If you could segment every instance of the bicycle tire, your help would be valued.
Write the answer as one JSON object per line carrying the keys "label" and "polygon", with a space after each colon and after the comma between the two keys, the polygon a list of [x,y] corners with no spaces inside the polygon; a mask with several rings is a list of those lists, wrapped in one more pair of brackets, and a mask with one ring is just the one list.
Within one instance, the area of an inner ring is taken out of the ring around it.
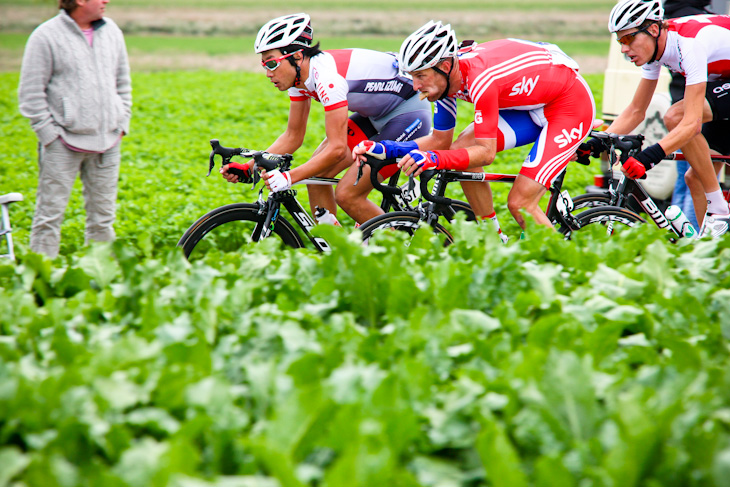
{"label": "bicycle tire", "polygon": [[[412,236],[419,227],[424,223],[419,217],[418,212],[398,211],[383,214],[369,220],[359,227],[363,236],[363,242],[367,243],[373,235],[377,232],[388,229],[394,229],[406,232]],[[453,236],[449,233],[447,229],[437,222],[434,222],[431,226],[434,232],[445,237],[444,245],[450,245],[454,240]]]}
{"label": "bicycle tire", "polygon": [[609,206],[611,205],[611,198],[608,194],[602,193],[588,193],[579,195],[572,199],[573,203],[573,211],[578,210],[585,210],[593,208]]}
{"label": "bicycle tire", "polygon": [[[200,218],[183,234],[178,243],[178,247],[182,247],[185,257],[189,259],[193,251],[205,253],[205,246],[199,245],[203,241],[223,251],[236,251],[247,244],[247,234],[252,242],[257,242],[260,236],[253,233],[257,223],[261,222],[263,216],[258,213],[258,205],[247,203],[236,203],[217,208],[209,212]],[[272,235],[277,235],[283,244],[292,248],[300,248],[304,245],[298,233],[289,221],[279,216],[274,227]],[[225,227],[222,233],[215,231],[221,227]],[[246,228],[251,231],[245,232]]]}
{"label": "bicycle tire", "polygon": [[457,213],[461,212],[465,213],[467,221],[475,221],[476,217],[471,207],[468,203],[458,200],[452,200],[451,204],[446,207],[444,211],[440,214],[445,217],[449,221],[453,220],[453,219]]}
{"label": "bicycle tire", "polygon": [[611,224],[610,231],[613,234],[613,225],[617,223],[629,227],[633,227],[647,222],[642,217],[632,211],[625,208],[613,206],[601,206],[593,208],[587,209],[576,216],[577,229],[565,228],[559,230],[569,239],[572,232],[584,228],[585,226],[598,223],[605,225]]}

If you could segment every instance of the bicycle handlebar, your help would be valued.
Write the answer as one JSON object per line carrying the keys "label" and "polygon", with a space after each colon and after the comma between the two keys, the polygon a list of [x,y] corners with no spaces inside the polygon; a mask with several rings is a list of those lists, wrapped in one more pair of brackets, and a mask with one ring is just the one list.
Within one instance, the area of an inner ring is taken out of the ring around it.
{"label": "bicycle handlebar", "polygon": [[[207,176],[209,176],[212,170],[215,166],[215,155],[220,155],[222,160],[222,165],[230,164],[232,156],[238,156],[249,157],[254,159],[253,173],[258,176],[256,169],[262,168],[268,171],[278,169],[285,171],[290,169],[293,158],[292,154],[285,154],[281,155],[268,153],[264,151],[259,151],[242,148],[231,148],[222,146],[217,138],[209,141],[212,148],[209,159],[209,168]],[[255,182],[259,179],[255,177]]]}
{"label": "bicycle handlebar", "polygon": [[623,163],[631,156],[640,151],[645,138],[642,134],[632,135],[621,135],[600,131],[596,131],[592,130],[590,134],[592,137],[600,139],[604,146],[606,151],[614,149],[620,151],[621,153],[619,160]]}
{"label": "bicycle handlebar", "polygon": [[453,200],[449,198],[431,194],[428,188],[428,183],[432,178],[438,174],[437,170],[432,169],[424,171],[420,174],[419,179],[421,193],[426,200],[436,204],[449,205],[451,204]]}
{"label": "bicycle handlebar", "polygon": [[369,165],[371,169],[370,172],[370,180],[373,188],[383,193],[395,195],[401,194],[402,191],[399,187],[395,186],[384,185],[378,181],[378,174],[380,170],[389,165],[396,164],[397,160],[394,158],[382,160],[377,159],[369,155],[365,155],[366,159],[365,162],[361,163],[358,168],[358,173],[355,184],[356,186],[363,174],[363,165]]}

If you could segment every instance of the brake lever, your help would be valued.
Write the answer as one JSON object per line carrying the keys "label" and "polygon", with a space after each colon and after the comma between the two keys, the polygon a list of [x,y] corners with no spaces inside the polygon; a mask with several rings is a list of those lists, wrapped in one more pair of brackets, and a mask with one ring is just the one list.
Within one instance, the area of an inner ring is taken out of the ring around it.
{"label": "brake lever", "polygon": [[363,167],[364,163],[361,161],[359,161],[357,175],[356,180],[353,186],[357,186],[357,185],[362,177],[363,175]]}
{"label": "brake lever", "polygon": [[414,175],[415,171],[409,175],[408,178],[408,193],[412,193],[414,189],[416,184]]}

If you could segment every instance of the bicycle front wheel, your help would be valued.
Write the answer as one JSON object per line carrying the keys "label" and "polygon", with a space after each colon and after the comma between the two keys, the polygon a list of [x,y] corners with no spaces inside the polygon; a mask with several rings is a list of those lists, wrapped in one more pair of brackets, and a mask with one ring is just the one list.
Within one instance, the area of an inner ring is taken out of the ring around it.
{"label": "bicycle front wheel", "polygon": [[[178,247],[182,247],[186,258],[200,258],[213,248],[223,252],[237,251],[243,248],[248,244],[259,241],[263,225],[264,215],[260,215],[258,205],[238,203],[224,206],[213,210],[196,221],[184,234],[178,242]],[[280,216],[277,220],[273,230],[272,236],[276,235],[284,245],[294,248],[303,248],[303,243],[299,235],[289,221]]]}
{"label": "bicycle front wheel", "polygon": [[617,227],[633,227],[646,222],[641,216],[627,209],[614,206],[600,206],[595,208],[587,209],[576,216],[576,228],[570,228],[564,227],[559,230],[569,239],[572,232],[583,228],[588,225],[597,224],[605,226],[608,234],[612,234]]}
{"label": "bicycle front wheel", "polygon": [[456,214],[463,213],[465,216],[467,221],[475,221],[476,219],[475,215],[471,207],[468,203],[458,200],[452,200],[451,204],[444,208],[441,214],[449,221],[450,221],[454,218]]}
{"label": "bicycle front wheel", "polygon": [[[374,234],[383,230],[393,229],[407,233],[412,237],[415,232],[424,222],[420,220],[418,212],[399,212],[391,212],[378,216],[367,221],[359,227],[363,235],[363,242],[367,243]],[[443,236],[445,240],[444,244],[448,245],[454,242],[453,236],[438,222],[434,222],[431,226],[434,232]]]}

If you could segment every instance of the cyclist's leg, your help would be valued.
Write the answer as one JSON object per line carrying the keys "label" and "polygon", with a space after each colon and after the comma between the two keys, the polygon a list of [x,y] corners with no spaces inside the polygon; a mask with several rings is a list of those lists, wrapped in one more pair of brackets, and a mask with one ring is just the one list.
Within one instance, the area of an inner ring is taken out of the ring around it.
{"label": "cyclist's leg", "polygon": [[[511,110],[500,110],[499,119],[497,145],[497,153],[505,150],[535,142],[542,129],[531,119],[529,111]],[[491,186],[486,182],[461,182],[462,189],[475,214],[479,217],[489,216],[495,214]],[[451,149],[465,148],[476,145],[473,122],[462,131],[452,145]],[[466,170],[470,172],[483,172],[483,168],[479,167]]]}
{"label": "cyclist's leg", "polygon": [[[337,212],[337,206],[332,186],[324,185],[307,185],[310,208],[313,215],[315,211],[315,207],[325,208],[330,211],[335,216]],[[349,151],[342,160],[317,176],[322,177],[333,178],[352,164],[351,155]],[[326,148],[328,142],[325,138],[314,152],[313,156],[318,154]]]}
{"label": "cyclist's leg", "polygon": [[[730,131],[730,120],[712,120],[714,121],[703,124],[702,133],[709,145],[711,153],[726,155],[730,154],[730,141],[727,136]],[[700,223],[707,209],[707,201],[704,189],[699,177],[694,169],[690,168],[684,176],[694,207],[694,211],[697,216],[697,222]],[[717,175],[724,166],[724,163],[713,163],[713,171]]]}
{"label": "cyclist's leg", "polygon": [[[354,184],[357,177],[357,167],[351,163],[349,168],[345,173],[336,187],[334,196],[337,203],[346,213],[358,223],[362,223],[367,220],[382,213],[378,205],[368,200],[367,196],[373,188],[370,182],[370,166],[363,167],[363,176],[356,186]],[[348,135],[347,140],[349,151],[348,157],[351,157],[351,152],[358,143],[364,140],[368,140],[375,136],[377,132],[368,118],[356,113],[348,119]]]}
{"label": "cyclist's leg", "polygon": [[[413,109],[377,121],[378,126],[368,119],[358,119],[353,116],[351,120],[361,128],[361,134],[354,133],[351,138],[348,130],[348,144],[354,146],[362,140],[370,139],[376,141],[383,140],[408,141],[429,134],[431,126],[431,113],[415,96],[412,101],[404,102],[411,105]],[[369,168],[365,169],[361,182],[354,186],[357,173],[357,167],[353,165],[343,177],[336,190],[336,196],[338,203],[355,220],[362,223],[382,213],[382,209],[366,198],[373,188],[369,181]],[[383,180],[395,174],[397,167],[393,165],[380,170],[379,179]],[[363,138],[359,138],[370,132],[370,127],[378,132]],[[360,187],[367,177],[367,184]]]}
{"label": "cyclist's leg", "polygon": [[[709,140],[705,138],[705,131],[703,126],[703,132],[689,141],[681,148],[691,168],[689,172],[689,181],[688,185],[693,199],[698,204],[694,207],[700,226],[705,214],[703,210],[710,213],[724,215],[728,214],[728,207],[722,195],[717,178],[717,173],[710,161]],[[703,112],[703,122],[710,127],[716,124],[722,125],[723,120],[730,118],[730,101],[726,99],[727,92],[725,88],[726,80],[719,80],[707,83]],[[672,125],[676,125],[677,113],[683,114],[683,100],[671,107],[665,119],[669,122],[668,129]]]}
{"label": "cyclist's leg", "polygon": [[590,89],[581,76],[576,74],[576,82],[554,101],[545,106],[542,110],[535,110],[530,114],[539,120],[542,130],[521,169],[520,174],[508,196],[508,208],[515,219],[524,229],[524,219],[521,214],[522,209],[531,214],[538,224],[553,226],[537,203],[552,183],[565,169],[580,143],[590,133],[595,115],[595,106]]}

